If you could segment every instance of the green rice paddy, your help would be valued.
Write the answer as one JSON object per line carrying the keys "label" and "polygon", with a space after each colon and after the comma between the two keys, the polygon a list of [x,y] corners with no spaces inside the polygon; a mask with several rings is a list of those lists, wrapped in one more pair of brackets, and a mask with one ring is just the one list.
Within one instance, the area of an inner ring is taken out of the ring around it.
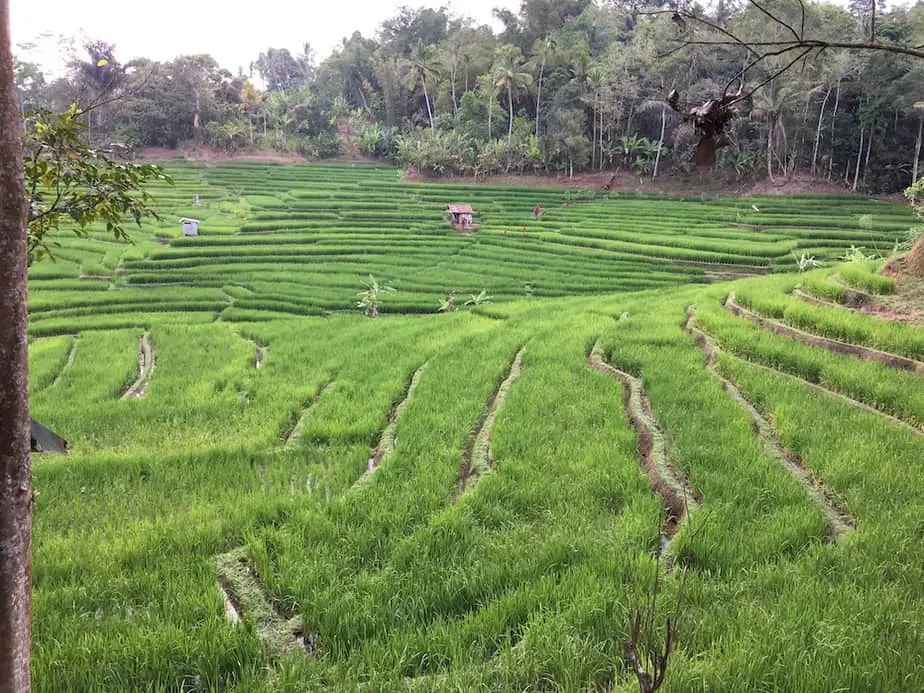
{"label": "green rice paddy", "polygon": [[[881,296],[895,291],[876,265],[836,265],[852,245],[887,255],[911,223],[906,209],[857,197],[665,198],[528,188],[403,183],[395,170],[371,166],[234,164],[207,167],[171,162],[176,185],[155,190],[165,221],[132,231],[134,244],[115,243],[101,230],[82,240],[61,235],[56,260],[31,267],[30,385],[33,416],[69,440],[69,456],[35,455],[33,676],[38,691],[602,691],[639,689],[624,657],[632,613],[645,605],[660,574],[654,638],[663,638],[667,615],[678,624],[666,691],[924,690],[924,376],[919,372],[799,342],[728,311],[727,296],[768,321],[918,363],[924,359],[924,326],[861,314],[841,305],[846,287]],[[677,526],[671,528],[662,484],[640,465],[640,429],[648,431],[691,496]],[[382,295],[382,318],[363,318],[355,303],[370,274],[397,291]],[[474,234],[457,233],[442,217],[448,203],[468,203],[478,210]],[[591,353],[644,388],[626,401],[622,382],[591,366]],[[802,253],[829,263],[815,273],[794,274]],[[180,216],[200,218],[200,237],[181,238]],[[691,324],[715,345],[711,361],[690,329]],[[844,515],[842,531],[831,532],[832,506]],[[437,312],[451,290],[459,310]],[[492,303],[462,306],[485,289]]]}

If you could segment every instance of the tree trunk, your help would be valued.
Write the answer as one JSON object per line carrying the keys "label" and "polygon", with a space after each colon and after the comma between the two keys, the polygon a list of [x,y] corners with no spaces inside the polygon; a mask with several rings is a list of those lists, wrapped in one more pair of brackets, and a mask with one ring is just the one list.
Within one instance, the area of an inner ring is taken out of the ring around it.
{"label": "tree trunk", "polygon": [[507,86],[508,96],[509,122],[508,133],[508,149],[512,140],[512,132],[514,112],[514,108],[512,102],[512,86],[509,82]]}
{"label": "tree trunk", "polygon": [[767,156],[767,169],[769,180],[773,183],[775,183],[775,179],[773,175],[773,154],[774,156],[773,147],[773,133],[774,125],[771,119],[768,118]]}
{"label": "tree trunk", "polygon": [[811,175],[816,176],[816,168],[817,156],[819,149],[821,138],[821,133],[826,104],[832,91],[829,87],[825,94],[821,107],[817,124],[813,152],[811,166]]}
{"label": "tree trunk", "polygon": [[537,89],[536,119],[535,122],[535,136],[539,138],[539,130],[541,98],[545,61],[545,57],[544,55],[540,68]]}
{"label": "tree trunk", "polygon": [[864,139],[864,128],[861,126],[860,135],[860,139],[854,175],[851,191],[856,192],[858,185],[861,158],[862,158]]}
{"label": "tree trunk", "polygon": [[600,110],[599,108],[600,122],[598,130],[599,142],[599,150],[600,154],[599,159],[599,170],[603,171],[604,161],[603,134],[604,132],[604,110],[601,96]]}
{"label": "tree trunk", "polygon": [[653,168],[652,179],[656,178],[658,174],[659,163],[661,155],[665,135],[666,123],[666,107],[662,106],[660,135],[656,157]]}
{"label": "tree trunk", "polygon": [[425,77],[421,80],[422,82],[425,98],[429,120],[432,129],[436,129],[435,128],[434,120],[429,98]]}
{"label": "tree trunk", "polygon": [[492,123],[493,101],[493,85],[489,99],[488,104],[488,141],[492,141],[493,139]]}
{"label": "tree trunk", "polygon": [[919,117],[919,125],[916,142],[912,174],[912,185],[918,180],[918,170],[922,141],[922,130],[924,130],[924,112]]}
{"label": "tree trunk", "polygon": [[366,98],[361,84],[358,87],[358,92],[361,98],[362,103],[365,111],[369,116],[373,116],[373,114]]}
{"label": "tree trunk", "polygon": [[451,95],[453,107],[453,116],[455,120],[458,116],[458,109],[456,91],[457,65],[457,61],[453,61],[451,69]]}
{"label": "tree trunk", "polygon": [[194,136],[194,140],[198,145],[200,142],[200,113],[201,109],[200,100],[200,94],[198,88],[195,91],[195,108],[193,122]]}
{"label": "tree trunk", "polygon": [[30,545],[32,496],[27,372],[28,360],[27,335],[27,244],[22,141],[16,96],[10,33],[10,13],[8,0],[0,0],[0,690],[4,693],[26,693],[30,691],[31,589],[31,560]]}
{"label": "tree trunk", "polygon": [[596,101],[597,97],[595,92],[593,99],[592,106],[592,155],[591,159],[590,170],[593,171],[596,166],[597,142],[597,118]]}
{"label": "tree trunk", "polygon": [[862,179],[865,186],[867,177],[870,155],[871,149],[871,145],[873,137],[872,125],[867,139],[867,148],[864,163]]}
{"label": "tree trunk", "polygon": [[828,179],[830,181],[833,169],[835,148],[836,118],[838,112],[840,91],[842,79],[838,79],[835,95],[835,102],[832,114],[831,135],[831,151],[829,160]]}

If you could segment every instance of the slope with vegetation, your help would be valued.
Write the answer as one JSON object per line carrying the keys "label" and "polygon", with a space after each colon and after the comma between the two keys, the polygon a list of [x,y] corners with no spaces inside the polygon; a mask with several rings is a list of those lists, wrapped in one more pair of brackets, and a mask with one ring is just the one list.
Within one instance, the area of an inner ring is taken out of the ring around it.
{"label": "slope with vegetation", "polygon": [[[665,690],[913,690],[923,688],[924,555],[919,539],[924,496],[924,384],[919,373],[770,331],[770,321],[810,335],[913,361],[924,359],[924,329],[919,320],[894,321],[850,310],[827,285],[889,295],[880,260],[906,239],[907,209],[856,198],[704,199],[402,183],[394,170],[377,167],[229,164],[202,168],[180,163],[168,168],[177,185],[153,190],[165,222],[148,222],[125,243],[92,226],[86,239],[62,239],[55,260],[31,267],[31,397],[34,414],[70,440],[69,457],[36,456],[34,681],[36,689],[273,690],[634,690],[672,633]],[[441,216],[449,201],[469,201],[480,213],[475,232],[460,235]],[[119,398],[139,376],[139,342],[145,334],[157,350],[142,397]],[[684,508],[666,507],[659,476],[670,473]],[[179,215],[202,219],[198,238],[180,237]],[[826,265],[795,275],[806,256]],[[381,318],[361,317],[373,298]],[[736,302],[762,321],[731,313]],[[646,434],[658,460],[644,460]]]}
{"label": "slope with vegetation", "polygon": [[[924,52],[924,6],[919,2],[883,10],[868,0],[853,2],[847,8],[821,2],[717,4],[705,10],[691,3],[653,4],[649,13],[635,3],[583,0],[525,0],[518,12],[500,11],[501,32],[444,9],[403,8],[369,37],[354,33],[319,61],[307,43],[296,51],[274,46],[254,58],[248,72],[219,64],[209,55],[186,55],[164,63],[141,58],[121,63],[112,44],[95,40],[73,57],[68,75],[48,80],[25,50],[18,61],[17,86],[23,105],[60,111],[75,100],[83,106],[100,104],[85,115],[94,144],[118,143],[127,148],[208,146],[231,152],[270,150],[316,158],[363,155],[385,159],[428,175],[486,176],[493,173],[622,170],[646,179],[690,173],[699,137],[687,108],[742,90],[732,117],[714,142],[719,156],[708,176],[733,183],[766,176],[771,182],[799,171],[857,191],[898,192],[918,177],[924,110]],[[808,51],[790,41],[799,35],[810,40]],[[875,46],[877,50],[852,50],[856,45]]]}

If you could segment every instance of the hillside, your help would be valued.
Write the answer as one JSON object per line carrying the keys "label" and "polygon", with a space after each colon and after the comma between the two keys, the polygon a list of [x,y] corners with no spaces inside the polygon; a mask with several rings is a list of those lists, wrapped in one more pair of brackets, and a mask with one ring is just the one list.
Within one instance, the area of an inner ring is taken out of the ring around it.
{"label": "hillside", "polygon": [[[174,161],[175,186],[156,190],[164,221],[133,231],[134,244],[114,243],[101,229],[82,240],[62,236],[55,261],[34,264],[30,273],[30,385],[33,415],[70,441],[69,456],[35,455],[34,676],[36,690],[638,690],[625,651],[632,616],[654,600],[651,631],[636,638],[644,667],[670,616],[676,629],[665,690],[916,690],[924,688],[924,551],[920,538],[924,493],[924,334],[915,287],[880,273],[883,262],[859,255],[889,255],[912,223],[907,208],[854,196],[715,198],[404,182],[396,170],[380,166],[282,165],[246,162],[202,166]],[[364,318],[356,304],[371,274],[381,285],[381,318]],[[442,216],[449,202],[474,206],[477,228],[460,234]],[[180,215],[200,219],[199,237],[181,238]],[[799,260],[811,257],[825,266],[798,274]],[[452,291],[457,310],[437,312]]]}

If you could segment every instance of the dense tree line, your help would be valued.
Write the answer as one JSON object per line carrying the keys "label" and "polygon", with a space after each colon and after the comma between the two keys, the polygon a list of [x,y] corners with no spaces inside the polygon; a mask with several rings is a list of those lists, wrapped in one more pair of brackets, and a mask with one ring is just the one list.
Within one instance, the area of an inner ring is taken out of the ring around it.
{"label": "dense tree line", "polygon": [[[674,89],[685,103],[698,103],[726,92],[754,56],[750,47],[739,45],[711,46],[685,39],[672,12],[640,11],[631,3],[584,0],[522,0],[519,12],[495,11],[504,28],[500,33],[443,9],[403,9],[382,24],[373,38],[354,33],[319,63],[308,44],[297,55],[284,48],[270,48],[235,75],[206,55],[183,56],[169,62],[137,61],[121,65],[111,44],[93,42],[72,64],[69,76],[47,83],[35,65],[17,62],[18,93],[25,109],[35,105],[62,111],[72,101],[102,103],[87,114],[90,136],[97,142],[173,147],[193,142],[229,150],[262,149],[297,152],[312,157],[362,154],[391,160],[429,175],[479,176],[500,172],[565,172],[621,169],[647,178],[691,171],[696,138],[693,128],[665,100]],[[719,174],[730,179],[785,176],[797,171],[813,173],[857,190],[892,191],[907,187],[918,170],[924,109],[924,60],[896,52],[831,49],[813,51],[783,72],[792,55],[772,56],[744,72],[744,87],[763,85],[739,105],[740,114],[727,128],[714,164]],[[854,0],[849,8],[794,0],[772,0],[763,4],[824,39],[872,38],[885,45],[924,46],[924,2],[870,15],[871,0]],[[753,3],[721,0],[708,9],[693,7],[707,22],[758,42],[779,31]]]}

